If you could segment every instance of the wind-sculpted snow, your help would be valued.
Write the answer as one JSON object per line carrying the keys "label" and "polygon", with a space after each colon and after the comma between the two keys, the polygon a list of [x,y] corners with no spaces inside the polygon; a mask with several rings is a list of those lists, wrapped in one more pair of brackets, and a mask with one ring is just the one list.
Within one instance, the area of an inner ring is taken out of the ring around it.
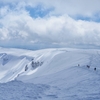
{"label": "wind-sculpted snow", "polygon": [[46,95],[45,94],[44,92],[50,88],[48,85],[38,84],[29,83],[25,83],[18,81],[10,81],[12,82],[4,83],[0,84],[0,100],[33,100],[42,99],[42,95]]}
{"label": "wind-sculpted snow", "polygon": [[9,50],[1,48],[0,51],[0,100],[100,100],[100,50],[96,49],[74,49],[66,48],[52,49],[36,50],[38,51],[23,50],[11,49]]}

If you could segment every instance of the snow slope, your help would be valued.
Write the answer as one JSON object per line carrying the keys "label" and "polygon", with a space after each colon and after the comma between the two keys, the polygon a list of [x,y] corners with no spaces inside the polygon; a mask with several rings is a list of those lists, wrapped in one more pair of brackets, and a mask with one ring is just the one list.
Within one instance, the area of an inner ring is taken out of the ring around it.
{"label": "snow slope", "polygon": [[[28,50],[14,49],[10,49],[0,48],[0,89],[0,100],[51,100],[100,100],[100,65],[100,50],[96,49],[81,49],[61,48],[57,48],[40,50],[34,51]],[[91,66],[89,67],[91,68],[87,68],[87,65]],[[96,66],[96,72],[94,69]],[[4,94],[8,94],[5,97]]]}

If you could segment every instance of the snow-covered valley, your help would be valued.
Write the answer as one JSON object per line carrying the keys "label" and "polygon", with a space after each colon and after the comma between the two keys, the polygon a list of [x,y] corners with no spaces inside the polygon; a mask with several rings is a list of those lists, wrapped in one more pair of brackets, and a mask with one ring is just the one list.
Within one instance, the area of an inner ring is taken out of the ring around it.
{"label": "snow-covered valley", "polygon": [[[0,48],[0,100],[100,100],[100,50],[98,49],[80,49],[62,48],[58,48],[39,50],[33,51],[29,50],[17,49],[12,49]],[[89,69],[87,65],[91,67]],[[96,68],[96,70],[93,69]]]}

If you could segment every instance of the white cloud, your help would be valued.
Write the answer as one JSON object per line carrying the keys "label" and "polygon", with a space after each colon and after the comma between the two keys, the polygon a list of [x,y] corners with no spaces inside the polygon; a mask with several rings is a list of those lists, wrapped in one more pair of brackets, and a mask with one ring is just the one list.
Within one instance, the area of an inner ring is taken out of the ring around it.
{"label": "white cloud", "polygon": [[[42,3],[48,7],[55,7],[55,11],[53,11],[54,15],[46,16],[42,18],[32,18],[29,13],[25,8],[25,7],[27,4],[27,1],[23,0],[23,2],[19,3],[12,9],[8,6],[10,5],[5,6],[0,9],[0,13],[2,17],[0,17],[0,40],[2,45],[13,45],[11,46],[17,45],[22,46],[24,47],[25,45],[30,46],[36,46],[40,47],[40,45],[45,46],[45,47],[49,45],[54,46],[59,46],[76,45],[83,44],[88,45],[92,44],[93,45],[100,45],[100,27],[99,29],[100,23],[89,21],[80,20],[76,20],[70,17],[69,14],[73,14],[72,15],[76,14],[80,14],[91,15],[98,11],[99,8],[98,3],[100,1],[96,0],[94,1],[94,0],[90,2],[90,0],[86,1],[87,0],[82,1],[77,0],[73,2],[71,1],[73,0],[67,1],[69,0],[58,0],[60,1],[54,0],[56,1],[50,0],[52,1],[44,0]],[[30,5],[32,6],[32,1],[34,5],[36,4],[37,5],[40,0],[35,0],[33,1],[30,0],[30,1],[28,5]],[[96,6],[94,7],[95,4],[97,4],[97,8]],[[8,2],[4,0],[3,2]],[[59,14],[59,16],[58,16],[55,14]]]}

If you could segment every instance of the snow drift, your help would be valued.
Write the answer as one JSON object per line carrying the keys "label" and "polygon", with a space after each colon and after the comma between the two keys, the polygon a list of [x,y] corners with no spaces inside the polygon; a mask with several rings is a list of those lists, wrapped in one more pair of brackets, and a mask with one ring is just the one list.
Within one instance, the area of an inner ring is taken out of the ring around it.
{"label": "snow drift", "polygon": [[[3,96],[0,96],[1,99],[5,99],[5,98],[2,93],[3,89],[7,91],[11,89],[10,93],[11,92],[14,91],[14,93],[12,97],[9,93],[10,96],[8,100],[12,100],[16,98],[16,97],[20,100],[31,100],[35,99],[42,100],[54,100],[52,99],[61,100],[100,100],[100,72],[100,50],[96,49],[77,49],[63,48],[47,49],[34,51],[28,50],[14,49],[10,49],[0,48],[0,83],[1,88],[0,92]],[[17,87],[22,94],[18,94],[18,90],[12,90],[13,89],[17,89]],[[19,84],[24,86],[19,88]],[[22,93],[24,87],[24,89],[26,90]],[[87,65],[91,67],[89,69]],[[96,70],[93,69],[96,68]],[[24,97],[21,96],[24,95]],[[39,83],[39,88],[38,86]],[[27,98],[26,96],[27,93]]]}

